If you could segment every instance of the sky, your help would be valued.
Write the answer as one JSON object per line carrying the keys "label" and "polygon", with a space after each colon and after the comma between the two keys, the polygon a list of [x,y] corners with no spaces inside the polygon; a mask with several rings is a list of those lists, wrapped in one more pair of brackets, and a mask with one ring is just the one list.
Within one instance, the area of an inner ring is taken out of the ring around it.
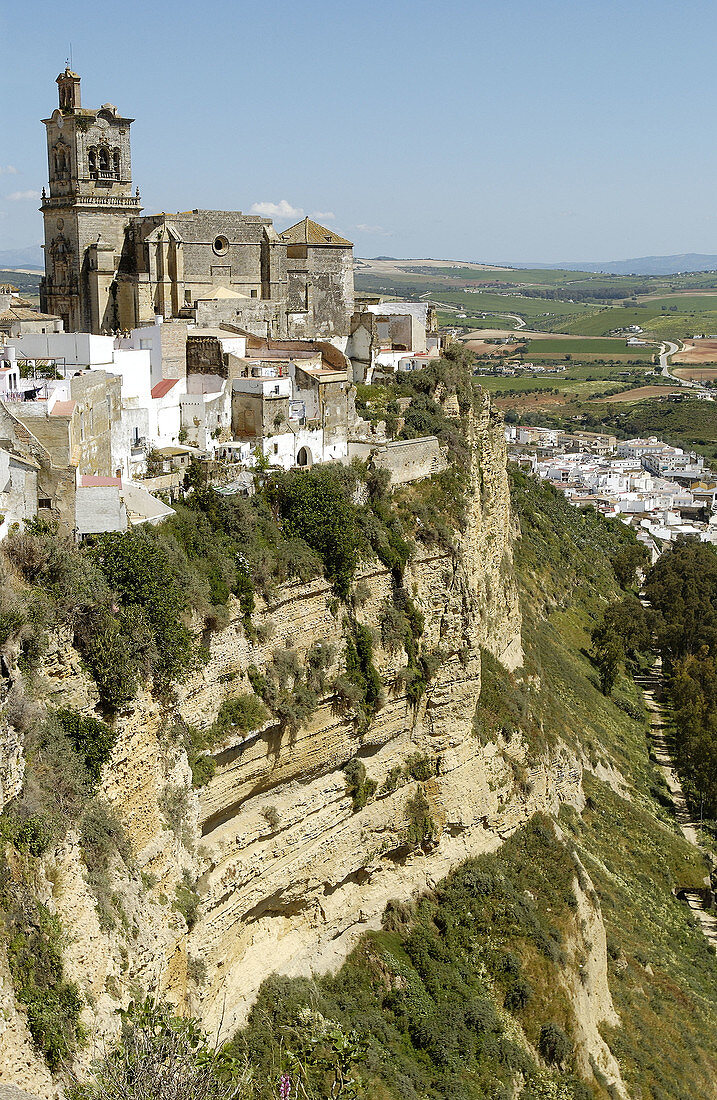
{"label": "sky", "polygon": [[714,57],[717,32],[715,0],[430,0],[263,0],[88,3],[81,0],[0,0],[0,251],[36,245],[43,237],[37,197],[48,176],[42,123],[58,103],[55,81],[72,48],[73,67],[82,76],[82,104],[93,108],[110,101],[135,122],[132,128],[133,173],[146,213],[192,209],[236,209],[273,215],[279,231],[307,213],[353,241],[358,256],[429,257],[497,262],[597,261],[686,252],[717,253],[717,143],[714,138],[717,97]]}

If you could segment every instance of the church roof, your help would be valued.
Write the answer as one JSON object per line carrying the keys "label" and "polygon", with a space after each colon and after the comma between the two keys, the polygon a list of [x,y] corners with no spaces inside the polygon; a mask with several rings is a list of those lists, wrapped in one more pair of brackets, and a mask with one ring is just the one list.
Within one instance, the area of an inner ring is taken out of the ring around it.
{"label": "church roof", "polygon": [[352,247],[352,242],[342,237],[325,227],[324,227],[307,217],[279,235],[282,242],[289,244],[323,245],[347,247]]}

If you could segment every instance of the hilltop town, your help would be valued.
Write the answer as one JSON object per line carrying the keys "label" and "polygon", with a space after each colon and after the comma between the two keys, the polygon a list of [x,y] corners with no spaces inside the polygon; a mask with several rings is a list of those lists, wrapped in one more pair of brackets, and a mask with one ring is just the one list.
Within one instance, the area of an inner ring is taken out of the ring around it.
{"label": "hilltop town", "polygon": [[451,337],[436,331],[435,312],[427,305],[354,295],[352,242],[307,218],[278,235],[270,219],[233,211],[193,211],[143,216],[138,189],[133,191],[129,120],[108,102],[98,109],[81,106],[80,77],[68,68],[57,77],[59,104],[46,120],[49,187],[43,190],[45,270],[38,312],[10,285],[0,286],[0,463],[6,474],[0,494],[0,539],[18,522],[36,517],[54,521],[80,538],[165,519],[192,460],[226,493],[249,494],[257,464],[282,469],[363,458],[385,467],[398,482],[422,476],[442,462],[436,438],[394,441],[383,423],[369,423],[356,414],[354,385],[418,369],[438,356]]}

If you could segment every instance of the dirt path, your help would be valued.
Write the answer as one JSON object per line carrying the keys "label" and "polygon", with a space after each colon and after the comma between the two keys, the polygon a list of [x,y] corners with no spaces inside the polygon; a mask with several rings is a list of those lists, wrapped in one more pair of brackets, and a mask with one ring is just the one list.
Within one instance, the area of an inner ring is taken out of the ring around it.
{"label": "dirt path", "polygon": [[[661,661],[658,657],[649,675],[635,678],[643,693],[650,720],[651,737],[657,762],[664,776],[673,801],[676,819],[686,840],[707,855],[700,842],[698,833],[692,820],[680,781],[673,767],[665,735],[665,723],[662,709],[655,696],[660,685],[661,669]],[[717,950],[717,918],[705,909],[699,893],[687,891],[685,895],[685,899],[709,943]]]}

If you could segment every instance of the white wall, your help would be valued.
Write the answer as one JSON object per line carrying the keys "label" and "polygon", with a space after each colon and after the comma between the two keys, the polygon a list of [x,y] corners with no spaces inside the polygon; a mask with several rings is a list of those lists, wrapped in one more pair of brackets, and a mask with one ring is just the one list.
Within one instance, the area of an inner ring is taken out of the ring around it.
{"label": "white wall", "polygon": [[113,362],[114,337],[81,332],[67,333],[63,332],[43,334],[31,333],[13,338],[11,342],[15,347],[18,358],[64,359],[66,366],[95,367],[105,367]]}
{"label": "white wall", "polygon": [[118,337],[116,346],[121,350],[142,350],[149,355],[150,363],[150,387],[162,378],[162,354],[160,324],[154,324],[132,329],[128,337]]}
{"label": "white wall", "polygon": [[122,402],[138,398],[150,400],[152,370],[149,350],[121,349],[113,351],[113,357],[111,362],[105,369],[110,373],[121,376],[122,380]]}

